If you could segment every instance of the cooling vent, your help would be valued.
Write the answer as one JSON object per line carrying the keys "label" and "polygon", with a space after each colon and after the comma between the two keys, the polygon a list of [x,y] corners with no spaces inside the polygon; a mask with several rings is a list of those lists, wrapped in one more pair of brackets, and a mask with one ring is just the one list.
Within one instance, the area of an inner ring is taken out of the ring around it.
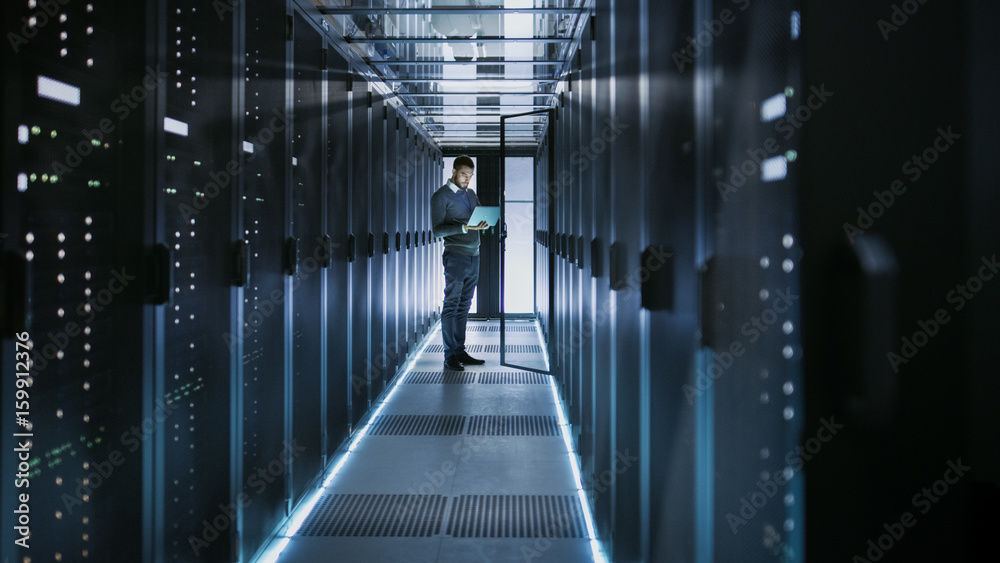
{"label": "cooling vent", "polygon": [[412,372],[404,380],[404,384],[470,384],[475,383],[476,377],[476,373],[436,372]]}
{"label": "cooling vent", "polygon": [[[506,345],[506,353],[511,354],[542,354],[542,349],[540,345]],[[492,353],[499,354],[500,350],[500,345],[483,345],[482,353]]]}
{"label": "cooling vent", "polygon": [[560,436],[557,416],[527,415],[476,415],[469,417],[468,435],[489,436]]}
{"label": "cooling vent", "polygon": [[479,374],[479,384],[547,384],[550,378],[546,375],[528,372],[485,372]]}
{"label": "cooling vent", "polygon": [[456,435],[461,434],[465,424],[465,417],[458,415],[383,415],[375,419],[368,429],[367,435]]}
{"label": "cooling vent", "polygon": [[298,533],[302,536],[359,536],[392,537],[425,537],[439,534],[445,512],[446,498],[440,495],[370,494],[334,494],[321,497],[303,523]]}
{"label": "cooling vent", "polygon": [[[482,353],[484,350],[484,345],[467,345],[466,348],[466,352],[470,354],[478,353]],[[428,345],[425,350],[428,353],[444,353],[444,345]],[[499,352],[499,348],[497,346],[497,353]],[[486,348],[490,348],[487,345]]]}
{"label": "cooling vent", "polygon": [[[516,325],[512,326],[505,326],[505,333],[532,333],[536,331],[534,326],[523,326]],[[497,325],[490,326],[468,326],[466,330],[469,332],[492,332],[499,333],[501,328]]]}
{"label": "cooling vent", "polygon": [[463,495],[453,499],[446,533],[454,537],[529,538],[586,538],[586,528],[578,497],[570,495]]}

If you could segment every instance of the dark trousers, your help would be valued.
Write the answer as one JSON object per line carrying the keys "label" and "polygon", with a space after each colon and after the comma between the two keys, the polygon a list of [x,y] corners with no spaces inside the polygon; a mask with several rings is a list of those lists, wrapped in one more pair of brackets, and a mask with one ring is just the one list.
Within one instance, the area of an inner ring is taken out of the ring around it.
{"label": "dark trousers", "polygon": [[442,256],[445,275],[444,299],[441,317],[442,332],[445,358],[465,352],[465,342],[467,318],[474,292],[478,283],[480,259],[479,255],[471,256],[445,250]]}

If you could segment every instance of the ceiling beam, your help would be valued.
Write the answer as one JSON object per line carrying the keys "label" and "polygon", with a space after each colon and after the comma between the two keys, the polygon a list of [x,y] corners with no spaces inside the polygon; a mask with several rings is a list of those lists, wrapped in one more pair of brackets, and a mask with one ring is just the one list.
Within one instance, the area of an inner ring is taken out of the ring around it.
{"label": "ceiling beam", "polygon": [[328,7],[318,7],[319,14],[328,15],[430,15],[437,14],[484,15],[495,14],[499,15],[512,14],[558,15],[562,14],[575,15],[583,12],[583,8],[555,8],[551,7],[517,8],[485,7],[441,6],[432,8],[376,8],[352,7],[348,8]]}
{"label": "ceiling beam", "polygon": [[491,91],[481,91],[479,92],[432,92],[428,93],[394,92],[395,95],[400,96],[429,97],[452,96],[500,96],[504,95],[509,96],[553,97],[555,94],[551,92],[513,92]]}
{"label": "ceiling beam", "polygon": [[412,108],[469,108],[473,107],[490,108],[549,108],[553,106],[546,104],[450,104],[446,105],[424,104],[409,104],[405,107]]}
{"label": "ceiling beam", "polygon": [[567,61],[557,60],[537,60],[539,61],[517,60],[483,61],[457,61],[451,60],[447,61],[419,60],[369,60],[365,62],[375,65],[389,65],[393,66],[410,65],[430,66],[443,65],[465,65],[488,66],[497,66],[511,64],[518,64],[525,65],[530,64],[536,66],[563,66]]}
{"label": "ceiling beam", "polygon": [[387,83],[423,83],[432,82],[437,83],[441,82],[456,83],[472,83],[488,81],[497,82],[518,82],[542,84],[553,83],[559,82],[559,80],[554,78],[545,79],[527,78],[460,78],[438,79],[406,79],[384,78],[383,81]]}
{"label": "ceiling beam", "polygon": [[535,37],[527,38],[485,37],[460,38],[432,37],[403,37],[399,36],[387,37],[359,37],[345,36],[345,41],[349,43],[454,43],[458,42],[469,43],[492,43],[496,44],[519,43],[570,43],[574,39],[569,37]]}

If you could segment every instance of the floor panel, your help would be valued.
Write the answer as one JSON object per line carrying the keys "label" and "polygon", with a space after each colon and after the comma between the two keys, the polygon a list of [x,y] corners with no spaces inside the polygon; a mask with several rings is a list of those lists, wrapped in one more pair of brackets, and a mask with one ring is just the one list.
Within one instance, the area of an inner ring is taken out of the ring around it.
{"label": "floor panel", "polygon": [[[468,366],[462,373],[444,372],[440,332],[433,334],[424,353],[414,359],[408,371],[337,475],[332,479],[296,536],[292,537],[278,560],[283,563],[322,561],[379,562],[420,562],[589,561],[593,559],[570,462],[558,423],[558,410],[547,375],[499,365],[499,322],[470,322],[466,344],[471,354],[487,361],[483,366]],[[506,361],[523,367],[544,370],[546,364],[533,323],[508,323]]]}

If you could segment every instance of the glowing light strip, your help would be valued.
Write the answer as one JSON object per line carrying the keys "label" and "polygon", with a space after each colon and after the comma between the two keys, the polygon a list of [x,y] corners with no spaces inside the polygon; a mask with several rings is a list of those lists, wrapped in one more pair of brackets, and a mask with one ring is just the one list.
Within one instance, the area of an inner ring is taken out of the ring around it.
{"label": "glowing light strip", "polygon": [[60,102],[74,106],[79,106],[81,99],[81,89],[73,85],[50,78],[40,74],[37,79],[37,95],[40,97]]}
{"label": "glowing light strip", "polygon": [[782,155],[766,159],[761,164],[761,178],[763,182],[768,182],[780,180],[787,177],[787,167],[788,161],[786,157]]}
{"label": "glowing light strip", "polygon": [[[584,518],[593,558],[596,563],[607,563],[607,559],[596,536],[596,531],[592,515],[583,484],[581,472],[572,445],[569,424],[565,415],[555,382],[554,378],[550,378],[549,386],[552,393],[563,438],[577,489],[577,493]],[[536,335],[541,343],[546,369],[548,371],[550,364],[545,343],[542,339],[540,327],[536,319]]]}
{"label": "glowing light strip", "polygon": [[188,136],[189,130],[189,125],[185,122],[164,116],[163,125],[165,131],[171,133],[181,136]]}
{"label": "glowing light strip", "polygon": [[281,554],[290,542],[291,538],[296,534],[321,496],[323,490],[328,486],[343,467],[361,439],[367,434],[368,428],[395,393],[406,377],[410,374],[414,363],[425,351],[440,330],[440,322],[438,322],[417,351],[403,364],[401,373],[385,398],[381,401],[364,426],[356,432],[346,450],[333,466],[321,485],[295,509],[287,522],[284,534],[276,538],[268,548],[256,559],[254,563],[276,563]]}
{"label": "glowing light strip", "polygon": [[761,103],[760,110],[760,117],[762,122],[771,122],[785,115],[787,108],[787,96],[782,92],[768,98]]}

